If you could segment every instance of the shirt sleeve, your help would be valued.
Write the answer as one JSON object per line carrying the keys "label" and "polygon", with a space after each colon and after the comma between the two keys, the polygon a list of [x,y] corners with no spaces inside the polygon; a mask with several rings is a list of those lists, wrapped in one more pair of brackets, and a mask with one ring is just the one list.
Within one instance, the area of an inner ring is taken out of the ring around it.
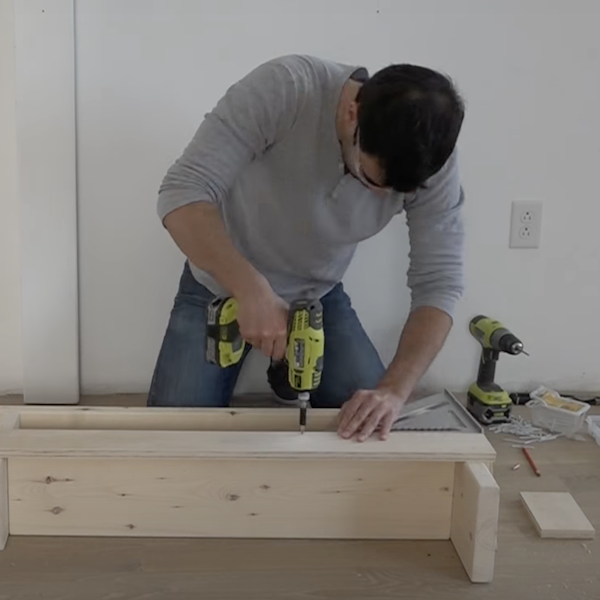
{"label": "shirt sleeve", "polygon": [[228,89],[212,111],[207,114],[182,154],[168,170],[160,186],[157,209],[160,220],[176,209],[194,202],[203,201],[218,204],[222,202],[236,179],[245,166],[284,136],[285,132],[291,128],[297,115],[299,100],[298,80],[284,60],[273,60],[258,67]]}
{"label": "shirt sleeve", "polygon": [[462,213],[464,201],[464,192],[459,177],[457,153],[456,149],[442,169],[426,182],[426,189],[420,189],[405,201],[405,210],[409,233],[410,250],[407,282],[411,292],[411,311],[423,306],[435,307],[447,313],[453,318],[456,304],[464,292],[464,251],[465,237]]}

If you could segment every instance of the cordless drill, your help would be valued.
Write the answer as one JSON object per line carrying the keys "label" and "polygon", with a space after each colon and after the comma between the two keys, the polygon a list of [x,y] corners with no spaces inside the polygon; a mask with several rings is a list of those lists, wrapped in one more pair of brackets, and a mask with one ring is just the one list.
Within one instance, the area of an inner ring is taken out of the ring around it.
{"label": "cordless drill", "polygon": [[[306,416],[310,393],[319,387],[323,368],[324,342],[323,319],[323,309],[320,301],[300,299],[292,303],[289,310],[287,343],[285,357],[279,361],[272,361],[268,371],[269,382],[274,392],[281,398],[300,401],[300,430],[303,434],[306,426]],[[207,340],[206,355],[209,362],[224,368],[237,364],[244,354],[246,343],[240,334],[237,318],[238,303],[234,298],[217,298],[208,306],[207,321]]]}
{"label": "cordless drill", "polygon": [[320,385],[323,367],[324,346],[323,315],[322,304],[317,300],[299,300],[291,304],[289,313],[288,340],[285,357],[282,361],[272,361],[268,371],[268,379],[272,389],[279,398],[291,400],[298,399],[300,407],[300,432],[304,433],[306,426],[306,414],[311,392],[316,390]]}
{"label": "cordless drill", "polygon": [[496,423],[506,422],[510,417],[512,402],[508,393],[494,382],[496,365],[501,351],[512,355],[525,354],[523,343],[499,322],[483,315],[479,315],[472,319],[469,325],[470,332],[481,344],[482,350],[477,379],[469,388],[467,406],[470,413],[480,422],[486,425]]}

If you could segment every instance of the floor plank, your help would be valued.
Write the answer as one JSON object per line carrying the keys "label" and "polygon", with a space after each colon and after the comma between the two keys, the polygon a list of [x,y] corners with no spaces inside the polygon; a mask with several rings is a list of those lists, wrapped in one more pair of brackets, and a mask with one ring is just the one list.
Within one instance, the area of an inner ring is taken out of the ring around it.
{"label": "floor plank", "polygon": [[[600,448],[592,441],[559,440],[539,445],[532,451],[543,476],[535,477],[521,453],[492,433],[490,439],[498,452],[494,473],[501,490],[499,536],[494,583],[481,585],[470,584],[450,542],[376,542],[275,540],[147,539],[11,537],[0,557],[0,600],[152,600],[183,599],[240,600],[379,600],[400,599],[423,600],[504,600],[512,596],[538,600],[597,600],[600,587],[600,547],[597,540],[547,540],[539,538],[519,499],[519,491],[569,491],[597,530],[600,526]],[[129,397],[111,398],[115,405],[143,405],[143,399]],[[95,398],[85,402],[107,404],[108,400]],[[521,463],[520,470],[511,470],[515,463]],[[593,413],[600,414],[600,408],[592,408]]]}

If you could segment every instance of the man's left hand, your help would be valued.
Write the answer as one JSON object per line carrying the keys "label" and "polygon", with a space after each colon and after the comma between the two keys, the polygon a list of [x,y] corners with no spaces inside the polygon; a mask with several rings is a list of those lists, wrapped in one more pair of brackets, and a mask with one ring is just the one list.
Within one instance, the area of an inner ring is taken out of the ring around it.
{"label": "man's left hand", "polygon": [[400,412],[406,400],[389,390],[376,389],[374,390],[359,390],[342,406],[339,416],[338,434],[345,439],[349,439],[356,435],[357,441],[362,442],[372,435],[374,431],[379,430],[379,438],[383,440],[387,439],[394,421],[398,418]]}

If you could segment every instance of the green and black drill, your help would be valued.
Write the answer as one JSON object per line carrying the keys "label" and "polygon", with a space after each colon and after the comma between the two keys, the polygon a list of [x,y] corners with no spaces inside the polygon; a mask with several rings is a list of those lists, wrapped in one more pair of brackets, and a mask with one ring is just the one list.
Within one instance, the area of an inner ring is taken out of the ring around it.
{"label": "green and black drill", "polygon": [[[272,388],[280,398],[297,400],[300,407],[299,426],[302,434],[305,430],[310,393],[316,390],[320,385],[323,368],[324,346],[323,308],[319,299],[301,299],[291,303],[289,311],[287,346],[285,357],[282,361],[272,361],[268,371],[268,378]],[[223,368],[231,367],[241,361],[247,344],[240,334],[237,320],[238,312],[238,301],[231,297],[223,298],[217,297],[209,304],[207,318],[207,340],[206,355],[208,361]]]}
{"label": "green and black drill", "polygon": [[480,422],[486,425],[505,422],[509,419],[512,405],[512,401],[508,393],[494,381],[496,365],[501,351],[511,355],[528,354],[524,349],[523,343],[505,327],[499,322],[483,315],[479,315],[472,319],[469,325],[469,330],[482,346],[482,350],[477,379],[469,388],[467,406],[470,413]]}

